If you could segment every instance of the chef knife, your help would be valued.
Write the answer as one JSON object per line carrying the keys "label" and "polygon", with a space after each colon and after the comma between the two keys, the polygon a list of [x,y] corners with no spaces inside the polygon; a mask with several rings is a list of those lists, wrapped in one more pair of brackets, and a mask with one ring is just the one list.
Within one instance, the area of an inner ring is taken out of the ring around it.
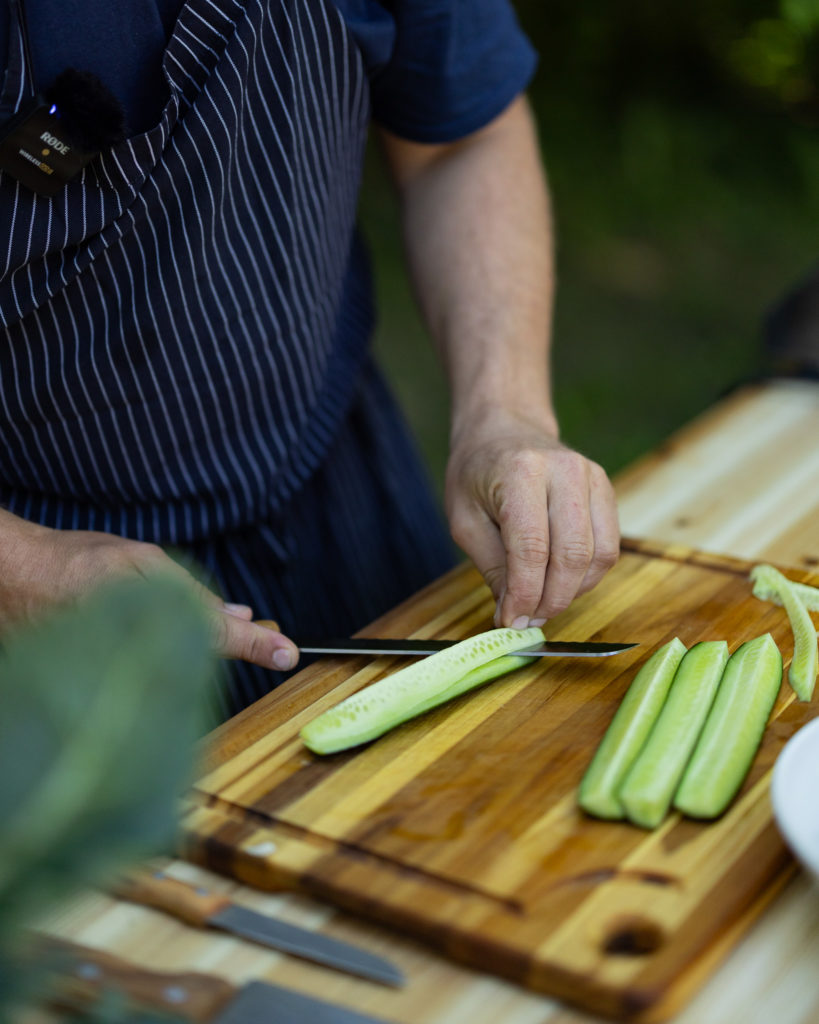
{"label": "chef knife", "polygon": [[51,955],[51,966],[60,971],[59,988],[48,999],[53,1005],[72,1010],[83,1009],[97,1002],[104,993],[112,992],[143,1008],[162,1011],[187,1020],[212,1024],[361,1024],[387,1024],[383,1020],[267,982],[252,981],[238,988],[223,979],[211,975],[193,972],[170,973],[150,971],[106,953],[65,941],[43,937],[42,949]]}
{"label": "chef knife", "polygon": [[[293,642],[304,654],[360,654],[420,656],[433,654],[447,649],[460,641],[452,640],[368,638],[342,638],[300,639],[293,637]],[[635,643],[547,641],[514,653],[518,655],[537,657],[602,657],[614,655],[628,650],[639,645]],[[257,624],[279,631],[278,626],[274,621],[257,620]]]}
{"label": "chef knife", "polygon": [[161,910],[193,926],[203,928],[211,927],[250,941],[370,980],[396,987],[403,985],[405,980],[402,972],[388,960],[352,944],[299,927],[234,903],[229,898],[179,880],[161,871],[131,871],[107,888],[116,896]]}
{"label": "chef knife", "polygon": [[[428,655],[442,651],[454,645],[457,641],[438,640],[351,638],[350,639],[292,640],[303,654],[383,654],[413,656]],[[603,657],[617,654],[635,647],[637,643],[579,642],[545,641],[537,646],[510,653],[518,656],[545,657]]]}

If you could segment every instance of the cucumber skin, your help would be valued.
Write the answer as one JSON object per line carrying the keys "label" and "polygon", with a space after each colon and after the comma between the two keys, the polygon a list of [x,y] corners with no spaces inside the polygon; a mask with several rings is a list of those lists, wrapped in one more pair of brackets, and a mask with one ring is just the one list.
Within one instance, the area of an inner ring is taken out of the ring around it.
{"label": "cucumber skin", "polygon": [[[544,641],[542,630],[534,627],[525,630],[497,629],[479,634],[452,646],[445,651],[425,657],[366,687],[317,717],[302,728],[300,736],[305,745],[316,755],[335,753],[373,740],[406,721],[469,689],[531,660],[505,657],[509,651],[521,650]],[[484,650],[480,659],[474,659],[474,667],[463,670],[473,648]],[[480,669],[489,669],[491,662],[499,662],[487,673],[481,674]],[[439,675],[447,670],[451,677],[442,681]],[[502,648],[492,653],[491,644]]]}
{"label": "cucumber skin", "polygon": [[619,796],[629,821],[644,828],[655,828],[662,822],[669,808],[692,751],[698,740],[728,659],[728,644],[724,641],[704,641],[693,646],[682,659],[664,706],[640,754],[623,781]]}
{"label": "cucumber skin", "polygon": [[626,816],[617,791],[622,781],[642,749],[666,699],[677,669],[686,651],[685,645],[678,638],[674,638],[651,655],[639,670],[624,696],[581,781],[578,798],[579,806],[591,816],[608,820],[620,820]]}
{"label": "cucumber skin", "polygon": [[[714,701],[699,740],[674,798],[674,807],[690,817],[709,819],[719,816],[732,801],[747,775],[761,740],[781,685],[783,670],[782,656],[771,635],[767,633],[741,645],[728,661]],[[760,663],[766,657],[770,662],[762,679],[752,681],[749,677],[755,662]],[[751,699],[761,688],[765,688],[761,698],[755,701]],[[749,689],[753,684],[755,693]]]}
{"label": "cucumber skin", "polygon": [[790,589],[782,593],[783,604],[791,621],[795,640],[795,647],[788,673],[789,682],[799,699],[806,702],[811,700],[815,686],[819,664],[817,641],[813,627],[810,623],[813,636],[808,638],[806,643],[803,633],[798,633],[793,623],[798,621],[802,613],[810,619],[806,609],[797,596]]}

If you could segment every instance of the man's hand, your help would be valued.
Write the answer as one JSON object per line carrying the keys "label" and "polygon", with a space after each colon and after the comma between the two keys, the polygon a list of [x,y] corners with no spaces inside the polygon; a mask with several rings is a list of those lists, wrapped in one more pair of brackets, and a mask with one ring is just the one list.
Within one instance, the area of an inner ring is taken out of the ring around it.
{"label": "man's hand", "polygon": [[298,660],[298,649],[287,637],[251,622],[254,613],[248,606],[226,603],[202,585],[158,546],[98,532],[53,530],[33,524],[0,510],[0,631],[39,618],[52,608],[79,600],[93,589],[109,581],[129,576],[147,578],[158,574],[173,575],[188,582],[209,613],[215,652],[225,657],[246,660],[267,668],[283,670],[292,668]]}
{"label": "man's hand", "polygon": [[462,426],[453,443],[446,479],[446,505],[453,537],[481,571],[497,600],[496,625],[515,626],[540,625],[568,606],[574,597],[592,588],[618,559],[619,529],[613,489],[602,467],[561,444],[557,437],[521,417],[508,416],[499,421],[497,417]]}

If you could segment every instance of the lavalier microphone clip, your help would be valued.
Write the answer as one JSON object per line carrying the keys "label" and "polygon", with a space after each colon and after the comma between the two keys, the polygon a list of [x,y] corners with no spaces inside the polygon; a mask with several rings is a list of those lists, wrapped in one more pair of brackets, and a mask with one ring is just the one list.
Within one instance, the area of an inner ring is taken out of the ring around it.
{"label": "lavalier microphone clip", "polygon": [[125,136],[125,117],[121,104],[94,74],[69,68],[62,72],[43,95],[36,93],[23,0],[10,0],[16,11],[23,44],[26,82],[29,94],[11,120],[0,128],[0,168],[37,193],[54,197],[102,149],[121,141]]}

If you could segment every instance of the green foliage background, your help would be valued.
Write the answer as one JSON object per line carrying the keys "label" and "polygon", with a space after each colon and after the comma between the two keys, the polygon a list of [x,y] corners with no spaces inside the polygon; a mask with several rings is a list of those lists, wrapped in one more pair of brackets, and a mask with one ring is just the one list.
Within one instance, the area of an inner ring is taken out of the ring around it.
{"label": "green foliage background", "polygon": [[[653,446],[735,384],[766,370],[761,337],[766,311],[819,260],[819,0],[699,0],[673,5],[638,0],[573,2],[569,0],[517,0],[518,16],[540,54],[540,66],[530,91],[552,189],[557,227],[559,288],[555,324],[555,395],[565,438],[613,472]],[[375,158],[367,169],[361,219],[374,251],[381,315],[376,345],[441,487],[447,431],[446,388],[405,284],[392,199]]]}
{"label": "green foliage background", "polygon": [[33,627],[6,634],[0,656],[0,896],[0,1022],[5,1021],[15,1000],[44,993],[44,957],[26,955],[28,929],[82,884],[104,884],[117,871],[151,853],[171,851],[177,826],[176,802],[193,778],[195,745],[212,723],[208,708],[216,671],[205,613],[188,588],[175,580],[158,578],[149,582],[123,581],[99,590],[75,607],[59,610]]}

